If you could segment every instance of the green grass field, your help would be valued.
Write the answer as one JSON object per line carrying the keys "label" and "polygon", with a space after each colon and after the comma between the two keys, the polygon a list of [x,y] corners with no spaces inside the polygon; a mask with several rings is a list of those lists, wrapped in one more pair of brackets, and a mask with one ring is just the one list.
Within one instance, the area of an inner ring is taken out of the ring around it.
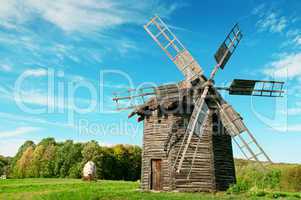
{"label": "green grass field", "polygon": [[[37,200],[41,199],[46,200],[86,200],[133,200],[159,200],[163,199],[170,200],[211,199],[271,199],[272,195],[266,195],[265,197],[249,196],[248,194],[232,195],[224,193],[209,194],[205,193],[163,193],[143,192],[139,191],[139,184],[136,182],[110,181],[101,181],[89,183],[73,179],[26,179],[16,180],[12,179],[10,180],[0,180],[0,200]],[[286,194],[286,199],[300,199],[299,194],[290,194]]]}

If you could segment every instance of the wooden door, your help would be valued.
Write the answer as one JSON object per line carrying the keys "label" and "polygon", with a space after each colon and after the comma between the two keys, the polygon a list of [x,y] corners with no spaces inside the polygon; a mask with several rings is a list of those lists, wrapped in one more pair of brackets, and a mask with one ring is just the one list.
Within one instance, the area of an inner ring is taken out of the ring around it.
{"label": "wooden door", "polygon": [[158,159],[153,159],[151,162],[151,188],[152,190],[156,190],[157,191],[162,190],[162,185],[161,170],[161,166],[162,160]]}

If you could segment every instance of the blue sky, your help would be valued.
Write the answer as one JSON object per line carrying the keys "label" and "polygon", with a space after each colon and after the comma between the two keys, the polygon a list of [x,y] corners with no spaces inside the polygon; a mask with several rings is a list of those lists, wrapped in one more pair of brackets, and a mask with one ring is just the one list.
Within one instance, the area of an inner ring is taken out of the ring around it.
{"label": "blue sky", "polygon": [[[0,124],[0,154],[13,155],[24,141],[29,139],[36,141],[46,137],[54,137],[59,141],[70,139],[81,141],[96,140],[105,145],[124,143],[142,145],[142,124],[136,124],[135,119],[127,120],[128,112],[113,112],[115,104],[111,101],[113,92],[143,85],[160,84],[180,81],[184,78],[174,65],[144,31],[143,26],[154,14],[159,14],[201,65],[207,76],[215,63],[213,55],[233,25],[238,22],[243,32],[244,38],[231,60],[223,71],[219,71],[216,77],[216,85],[227,85],[235,78],[281,80],[286,82],[287,93],[285,98],[277,99],[254,97],[224,96],[240,112],[251,131],[273,160],[277,162],[291,162],[300,163],[301,119],[301,14],[301,2],[297,0],[283,1],[236,0],[220,1],[187,1],[131,0],[127,1],[107,0],[88,0],[84,1],[58,0],[49,1],[29,0],[1,0],[0,5]],[[241,156],[235,149],[235,157]]]}

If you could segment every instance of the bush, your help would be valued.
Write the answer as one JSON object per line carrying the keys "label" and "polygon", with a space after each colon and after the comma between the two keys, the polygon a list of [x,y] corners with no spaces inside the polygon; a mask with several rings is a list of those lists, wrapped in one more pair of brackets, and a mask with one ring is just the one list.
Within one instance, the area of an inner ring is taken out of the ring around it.
{"label": "bush", "polygon": [[286,168],[288,169],[284,170],[283,175],[281,178],[281,189],[286,190],[300,192],[301,190],[301,166],[297,166],[292,168]]}
{"label": "bush", "polygon": [[293,197],[296,198],[300,199],[301,198],[301,194],[294,194]]}
{"label": "bush", "polygon": [[249,189],[252,187],[263,190],[264,189],[279,189],[280,187],[280,183],[281,171],[277,169],[268,169],[268,168],[264,170],[258,166],[251,165],[249,166],[244,166],[240,168],[237,172],[237,181],[239,185],[241,181],[242,182],[244,183],[241,183],[250,186]]}
{"label": "bush", "polygon": [[239,182],[238,183],[231,186],[229,188],[227,191],[227,194],[236,194],[243,193],[249,190],[249,186],[247,182],[241,181]]}
{"label": "bush", "polygon": [[265,188],[274,189],[278,188],[280,187],[280,183],[281,171],[276,169],[269,171],[268,173],[264,175],[263,180],[263,185]]}
{"label": "bush", "polygon": [[72,178],[81,178],[82,174],[81,175],[82,171],[82,167],[81,163],[78,163],[76,164],[71,167],[69,171],[69,176],[67,177]]}
{"label": "bush", "polygon": [[262,197],[266,195],[267,193],[264,191],[259,191],[255,193],[255,196],[260,197]]}
{"label": "bush", "polygon": [[253,188],[249,189],[249,192],[248,192],[250,196],[262,197],[268,195],[266,194],[268,193],[263,190],[261,190],[256,187],[251,187]]}

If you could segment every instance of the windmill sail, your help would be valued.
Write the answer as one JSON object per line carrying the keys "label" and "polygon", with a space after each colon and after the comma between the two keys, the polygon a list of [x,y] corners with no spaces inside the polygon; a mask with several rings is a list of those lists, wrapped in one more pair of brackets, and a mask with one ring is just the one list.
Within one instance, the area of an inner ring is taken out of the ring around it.
{"label": "windmill sail", "polygon": [[233,136],[239,135],[241,133],[247,130],[242,120],[242,118],[233,108],[233,107],[226,103],[224,103],[220,108],[220,115],[221,121],[224,126],[229,133],[230,134]]}
{"label": "windmill sail", "polygon": [[182,73],[185,76],[186,80],[191,81],[203,75],[203,70],[197,62],[190,53],[178,39],[171,31],[165,23],[161,19],[159,16],[156,16],[150,20],[144,27],[147,32],[153,39],[161,48],[178,68]]}
{"label": "windmill sail", "polygon": [[233,107],[226,103],[222,104],[224,105],[219,105],[219,108],[220,118],[228,134],[230,134],[232,138],[243,154],[247,160],[263,161],[272,162],[271,160],[256,140],[255,138],[245,125],[241,117],[233,108]]}
{"label": "windmill sail", "polygon": [[239,28],[238,24],[236,24],[231,30],[230,32],[217,51],[215,55],[216,62],[218,63],[221,69],[224,69],[225,66],[229,60],[231,56],[234,52],[239,43],[242,38],[242,34]]}
{"label": "windmill sail", "polygon": [[113,93],[114,97],[112,100],[116,103],[116,110],[118,111],[125,110],[134,109],[140,106],[146,102],[149,98],[155,96],[155,87],[143,87],[145,88],[132,89],[134,88],[129,89],[119,92],[115,92]]}
{"label": "windmill sail", "polygon": [[256,96],[275,97],[283,97],[284,92],[283,89],[284,82],[274,81],[253,80],[234,79],[231,85],[228,90],[230,95],[245,95]]}

